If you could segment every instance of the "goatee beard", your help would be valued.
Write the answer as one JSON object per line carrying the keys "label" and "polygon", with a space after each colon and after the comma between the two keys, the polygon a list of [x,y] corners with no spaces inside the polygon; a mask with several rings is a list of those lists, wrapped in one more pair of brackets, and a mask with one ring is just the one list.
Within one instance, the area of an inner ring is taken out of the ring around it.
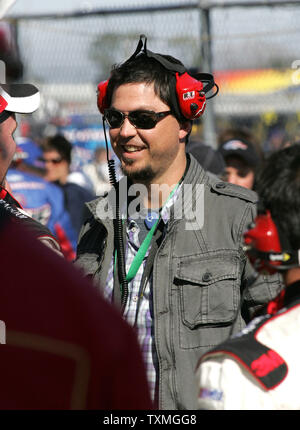
{"label": "goatee beard", "polygon": [[129,179],[133,181],[138,181],[142,183],[146,183],[150,182],[154,179],[155,175],[154,171],[153,170],[150,166],[148,166],[143,169],[131,172],[126,170],[126,168],[122,167],[121,168],[122,171],[125,176]]}

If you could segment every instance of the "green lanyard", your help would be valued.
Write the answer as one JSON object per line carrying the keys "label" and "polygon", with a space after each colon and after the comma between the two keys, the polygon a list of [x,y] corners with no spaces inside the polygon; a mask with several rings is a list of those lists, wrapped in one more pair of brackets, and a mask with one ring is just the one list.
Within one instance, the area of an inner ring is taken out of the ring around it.
{"label": "green lanyard", "polygon": [[129,282],[135,277],[149,247],[156,228],[159,221],[160,221],[160,216],[148,233],[146,237],[142,243],[132,263],[126,276],[126,280]]}
{"label": "green lanyard", "polygon": [[[126,280],[129,282],[135,277],[150,245],[153,236],[157,226],[160,220],[160,215],[159,217],[155,224],[154,224],[141,245],[132,263],[126,276]],[[178,183],[171,192],[166,202],[167,203],[173,195],[177,188],[179,184],[180,183]],[[117,253],[115,251],[115,270],[116,268],[116,255]]]}

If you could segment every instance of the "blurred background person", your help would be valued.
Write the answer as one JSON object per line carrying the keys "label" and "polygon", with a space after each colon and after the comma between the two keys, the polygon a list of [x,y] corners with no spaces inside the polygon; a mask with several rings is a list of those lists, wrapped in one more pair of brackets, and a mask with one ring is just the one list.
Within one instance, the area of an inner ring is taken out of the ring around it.
{"label": "blurred background person", "polygon": [[220,152],[215,150],[211,147],[205,144],[201,141],[195,137],[191,137],[186,147],[186,152],[191,153],[196,159],[203,168],[207,172],[219,177],[222,176],[225,169],[225,162],[223,157]]}
{"label": "blurred background person", "polygon": [[255,189],[255,174],[260,165],[262,160],[261,153],[255,145],[252,138],[251,134],[238,130],[226,130],[221,136],[218,151],[222,156],[225,161],[225,167],[223,175],[223,180],[249,189]]}
{"label": "blurred background person", "polygon": [[289,137],[285,129],[284,124],[280,123],[282,124],[277,124],[268,130],[265,142],[263,142],[263,149],[266,157],[268,157],[274,152],[284,148],[284,147],[289,139]]}
{"label": "blurred background person", "polygon": [[41,144],[42,154],[41,160],[44,164],[45,172],[45,179],[59,186],[63,190],[65,203],[65,207],[70,216],[71,222],[78,238],[78,236],[81,226],[85,218],[85,203],[94,199],[96,194],[72,181],[70,168],[71,160],[72,145],[63,135],[56,135],[48,138]]}
{"label": "blurred background person", "polygon": [[62,189],[56,185],[43,179],[44,169],[41,168],[41,163],[38,159],[42,156],[42,151],[34,141],[22,138],[16,138],[17,149],[12,162],[6,176],[6,179],[10,187],[10,191],[26,212],[35,220],[48,227],[51,232],[55,235],[60,245],[65,258],[72,261],[75,257],[77,241],[77,236],[71,223],[70,214],[65,210],[64,195]]}
{"label": "blurred background person", "polygon": [[96,196],[100,196],[109,191],[111,187],[109,177],[109,173],[107,161],[107,155],[105,147],[99,147],[95,149],[93,156],[93,160],[89,163],[85,164],[82,168],[82,170],[88,178],[89,178],[93,185],[93,189],[96,195]]}
{"label": "blurred background person", "polygon": [[[24,67],[20,53],[13,25],[12,25],[1,20],[0,31],[0,60],[4,62],[5,66],[6,82],[11,83],[16,81],[22,78],[24,73]],[[5,14],[5,9],[10,5],[8,4],[14,2],[11,0],[2,1],[0,3],[0,19],[3,18],[3,14]]]}

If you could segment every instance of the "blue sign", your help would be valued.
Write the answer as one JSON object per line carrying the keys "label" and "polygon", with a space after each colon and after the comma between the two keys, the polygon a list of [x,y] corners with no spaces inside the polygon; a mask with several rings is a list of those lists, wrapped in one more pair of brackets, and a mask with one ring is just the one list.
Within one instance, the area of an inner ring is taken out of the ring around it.
{"label": "blue sign", "polygon": [[73,144],[72,159],[72,170],[79,170],[81,166],[88,163],[92,160],[95,149],[99,147],[105,147],[105,143],[104,132],[100,117],[98,118],[87,116],[74,116],[70,118],[70,123],[67,125],[59,128],[58,132],[62,134]]}

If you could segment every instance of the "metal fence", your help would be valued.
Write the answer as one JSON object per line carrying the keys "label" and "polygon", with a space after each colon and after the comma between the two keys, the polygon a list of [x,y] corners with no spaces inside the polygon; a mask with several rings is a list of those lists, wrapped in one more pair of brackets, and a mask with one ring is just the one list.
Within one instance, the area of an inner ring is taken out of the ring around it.
{"label": "metal fence", "polygon": [[110,66],[129,57],[135,48],[140,33],[147,34],[149,48],[153,51],[169,54],[179,58],[187,67],[205,71],[212,71],[220,87],[220,93],[210,104],[207,113],[193,131],[214,147],[215,132],[233,123],[247,125],[262,139],[266,138],[269,129],[278,125],[290,134],[297,133],[300,116],[300,74],[298,70],[300,63],[299,43],[300,39],[300,3],[293,1],[260,1],[220,2],[203,1],[151,2],[150,6],[140,5],[138,1],[133,8],[131,2],[123,0],[122,7],[107,7],[100,10],[87,10],[67,15],[31,16],[11,17],[9,21],[16,25],[20,52],[25,68],[25,75],[22,80],[34,83],[42,90],[42,106],[37,114],[40,120],[48,121],[53,117],[76,114],[85,115],[97,115],[96,102],[96,83],[108,76]]}

